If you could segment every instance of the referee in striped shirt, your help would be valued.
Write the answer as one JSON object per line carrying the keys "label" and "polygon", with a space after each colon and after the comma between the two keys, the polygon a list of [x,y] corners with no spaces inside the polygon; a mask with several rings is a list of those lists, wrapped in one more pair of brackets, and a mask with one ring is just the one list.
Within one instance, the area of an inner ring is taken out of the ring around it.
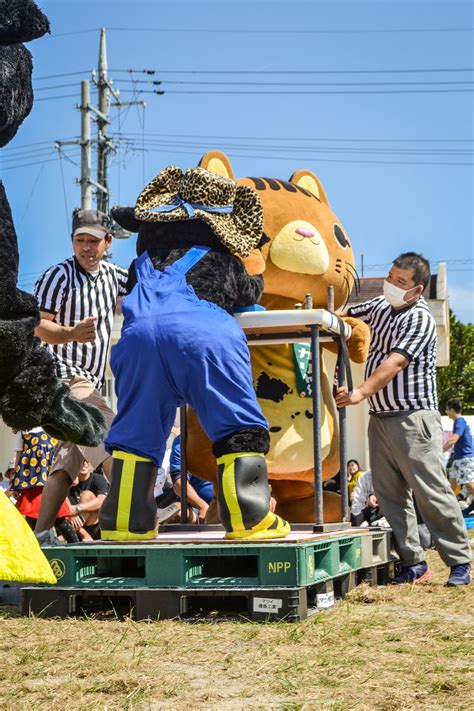
{"label": "referee in striped shirt", "polygon": [[[95,406],[103,413],[108,430],[114,415],[100,392],[103,383],[117,298],[126,294],[127,271],[103,259],[112,242],[111,227],[109,217],[97,210],[74,210],[72,228],[72,257],[52,267],[41,275],[35,286],[35,295],[39,304],[41,320],[35,334],[46,342],[56,359],[58,376],[69,385],[72,397]],[[35,533],[40,543],[51,542],[50,530],[60,506],[65,499],[72,480],[77,476],[85,460],[90,462],[94,470],[101,464],[106,474],[110,466],[110,458],[102,444],[94,448],[84,447],[64,442],[57,449],[44,490]],[[80,514],[80,505],[72,507],[72,515]]]}
{"label": "referee in striped shirt", "polygon": [[335,403],[339,407],[357,404],[368,398],[370,411],[369,436],[370,463],[375,491],[381,510],[391,525],[400,557],[401,569],[393,583],[424,582],[432,578],[419,540],[413,494],[421,515],[429,529],[441,558],[451,570],[447,585],[470,584],[471,551],[460,508],[445,475],[443,465],[440,415],[437,408],[436,377],[436,354],[437,342],[436,325],[422,294],[430,279],[430,263],[420,255],[409,251],[395,259],[384,285],[384,295],[347,309],[347,314],[365,321],[371,327],[371,341],[364,382],[349,394],[346,387],[339,388]]}

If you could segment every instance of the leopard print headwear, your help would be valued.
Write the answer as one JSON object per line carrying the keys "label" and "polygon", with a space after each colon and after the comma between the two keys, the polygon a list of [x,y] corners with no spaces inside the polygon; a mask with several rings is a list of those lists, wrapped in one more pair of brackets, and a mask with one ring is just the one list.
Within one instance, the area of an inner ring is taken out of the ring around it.
{"label": "leopard print headwear", "polygon": [[250,187],[237,185],[234,181],[198,167],[190,168],[184,172],[176,166],[168,166],[157,175],[140,193],[134,211],[135,219],[147,222],[171,221],[200,218],[209,225],[218,239],[234,254],[244,257],[248,256],[261,240],[263,229],[263,212],[259,196]]}

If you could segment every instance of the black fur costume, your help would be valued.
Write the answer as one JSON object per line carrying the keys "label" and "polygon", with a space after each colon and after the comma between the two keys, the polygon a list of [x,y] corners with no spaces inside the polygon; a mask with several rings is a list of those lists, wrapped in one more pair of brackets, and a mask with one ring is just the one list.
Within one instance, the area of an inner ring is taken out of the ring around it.
{"label": "black fur costume", "polygon": [[[102,415],[94,408],[69,398],[69,388],[57,378],[54,358],[35,336],[34,331],[40,321],[40,314],[35,298],[17,288],[19,258],[16,234],[10,208],[3,185],[0,181],[0,415],[7,425],[16,430],[27,430],[39,425],[58,439],[91,446],[97,445],[103,437],[105,425]],[[0,0],[0,146],[6,145],[15,135],[19,127],[32,109],[33,95],[31,80],[32,60],[30,52],[20,43],[41,37],[49,31],[49,21],[32,0]]]}
{"label": "black fur costume", "polygon": [[[214,234],[211,228],[202,220],[196,219],[166,222],[141,222],[135,218],[133,208],[114,207],[112,214],[117,223],[131,232],[138,232],[137,255],[147,251],[156,269],[161,270],[183,256],[193,245],[208,246],[213,249],[186,274],[186,282],[192,286],[198,298],[214,303],[229,312],[236,306],[248,306],[258,302],[263,291],[263,278],[259,276],[249,276],[241,260],[232,254]],[[258,426],[235,433],[224,441],[214,443],[213,450],[216,457],[231,453],[259,451],[265,454],[269,448],[269,433]],[[129,271],[128,292],[137,283],[133,263]],[[262,243],[266,241],[264,236]]]}

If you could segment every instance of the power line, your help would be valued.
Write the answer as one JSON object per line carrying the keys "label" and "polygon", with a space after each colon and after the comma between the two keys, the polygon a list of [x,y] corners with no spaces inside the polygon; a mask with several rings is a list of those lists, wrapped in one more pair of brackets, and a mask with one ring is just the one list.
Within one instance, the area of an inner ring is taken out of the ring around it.
{"label": "power line", "polygon": [[[225,149],[232,148],[274,152],[274,151],[309,152],[361,153],[366,154],[395,154],[418,155],[471,155],[474,151],[470,149],[433,149],[369,147],[363,146],[358,147],[344,146],[340,147],[311,145],[276,145],[234,144],[227,142],[223,143],[216,139],[210,139],[209,142],[200,143],[201,147],[209,145],[216,149],[221,148]],[[147,138],[146,145],[151,146],[178,147],[196,147],[196,141],[157,139]],[[127,146],[133,148],[138,144],[139,138],[128,138],[123,134],[117,139]],[[142,137],[140,145],[145,141]]]}
{"label": "power line", "polygon": [[408,90],[402,89],[398,90],[356,91],[347,90],[341,91],[263,91],[225,91],[220,90],[216,91],[208,90],[168,90],[160,92],[156,91],[140,90],[140,93],[149,94],[193,94],[236,95],[340,95],[355,94],[359,95],[363,94],[368,95],[393,94],[418,94],[441,93],[470,93],[474,89],[432,89]]}
{"label": "power line", "polygon": [[[53,144],[56,139],[49,139],[51,140],[40,141],[32,143],[26,144],[21,144],[17,146],[10,146],[2,149],[2,154],[8,151],[15,151],[46,144]],[[68,137],[60,140],[62,141],[73,140],[77,137]]]}
{"label": "power line", "polygon": [[54,153],[54,146],[50,146],[43,149],[37,149],[30,152],[19,155],[10,155],[5,157],[2,161],[2,165],[13,163],[18,163],[18,161],[28,161],[31,159],[35,160],[42,157],[46,157]]}
{"label": "power line", "polygon": [[[460,162],[412,161],[391,161],[348,159],[322,158],[309,158],[305,157],[305,162],[312,163],[319,163],[323,162],[332,163],[347,163],[366,164],[401,165],[431,166],[435,165],[440,166],[473,166],[474,162]],[[261,158],[272,160],[290,161],[294,162],[295,158],[278,155],[266,155]],[[170,152],[187,155],[194,155],[201,156],[203,151],[186,150],[182,151],[174,147]],[[246,158],[255,158],[255,155],[230,152],[226,153],[229,157]],[[155,153],[162,153],[167,151],[160,150],[146,149],[150,152]],[[140,148],[137,147],[132,150],[140,152]]]}
{"label": "power line", "polygon": [[142,28],[120,27],[108,27],[108,31],[145,32],[170,33],[187,33],[238,34],[276,34],[281,35],[302,34],[306,35],[323,34],[388,34],[411,33],[428,33],[471,32],[474,28],[468,27],[438,28],[411,28],[367,29],[363,28],[359,29],[320,29],[316,30],[298,29],[287,28],[283,30],[277,29],[246,29],[226,28],[222,29],[206,28],[158,28],[148,27]]}
{"label": "power line", "polygon": [[74,98],[78,99],[78,97],[77,93],[75,94],[65,95],[46,97],[35,98],[35,103],[42,101],[47,101],[59,99],[70,98]]}
{"label": "power line", "polygon": [[41,165],[43,163],[47,163],[56,162],[60,159],[57,156],[56,158],[48,159],[44,161],[33,162],[29,163],[12,165],[11,166],[7,166],[2,170],[9,170],[21,168],[29,167],[37,165]]}
{"label": "power line", "polygon": [[148,75],[161,74],[180,74],[184,73],[195,74],[261,74],[294,74],[298,75],[315,74],[359,74],[416,73],[449,73],[470,72],[474,71],[473,67],[467,68],[435,68],[381,69],[349,69],[333,70],[329,69],[305,70],[245,70],[239,69],[235,70],[227,69],[214,70],[192,69],[142,69],[138,70],[134,69],[119,69],[109,70],[115,73],[144,73]]}
{"label": "power line", "polygon": [[[474,84],[473,80],[447,81],[423,81],[425,80],[413,81],[385,82],[386,81],[374,82],[304,82],[286,81],[270,82],[262,81],[258,82],[244,81],[223,81],[207,80],[197,81],[194,79],[184,80],[164,79],[159,81],[149,80],[117,79],[114,84],[128,83],[154,85],[181,85],[185,84],[200,85],[223,86],[280,86],[284,85],[299,86],[365,86],[414,86],[461,85]],[[48,87],[52,89],[73,85],[60,85],[57,87]]]}
{"label": "power line", "polygon": [[42,87],[35,87],[34,90],[35,92],[39,91],[54,90],[62,88],[69,88],[74,87],[77,85],[73,83],[68,83],[66,84],[61,84],[52,86]]}
{"label": "power line", "polygon": [[65,73],[50,75],[42,76],[38,77],[36,76],[34,77],[34,81],[39,81],[56,78],[60,78],[64,77],[71,76],[83,75],[92,71],[93,70],[87,69],[89,70],[85,70]]}
{"label": "power line", "polygon": [[[197,138],[223,140],[258,140],[256,141],[278,140],[313,141],[316,137],[299,137],[293,136],[289,137],[269,136],[234,136],[210,134],[206,135],[200,134],[167,134],[149,132],[147,136],[167,137],[178,138]],[[422,143],[431,142],[474,142],[474,138],[462,139],[439,138],[429,139],[410,138],[406,139],[380,138],[361,138],[321,137],[317,136],[318,141],[364,142],[418,142]],[[138,136],[142,136],[141,132],[128,132],[125,134],[117,134],[115,135]]]}

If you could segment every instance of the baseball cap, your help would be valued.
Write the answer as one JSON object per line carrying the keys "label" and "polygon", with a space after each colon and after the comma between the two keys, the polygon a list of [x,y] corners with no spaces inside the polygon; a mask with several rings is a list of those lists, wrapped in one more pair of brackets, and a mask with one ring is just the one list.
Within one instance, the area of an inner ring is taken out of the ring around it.
{"label": "baseball cap", "polygon": [[72,228],[72,236],[86,233],[98,238],[102,238],[111,233],[111,221],[107,214],[91,209],[82,209],[76,208],[73,213]]}

